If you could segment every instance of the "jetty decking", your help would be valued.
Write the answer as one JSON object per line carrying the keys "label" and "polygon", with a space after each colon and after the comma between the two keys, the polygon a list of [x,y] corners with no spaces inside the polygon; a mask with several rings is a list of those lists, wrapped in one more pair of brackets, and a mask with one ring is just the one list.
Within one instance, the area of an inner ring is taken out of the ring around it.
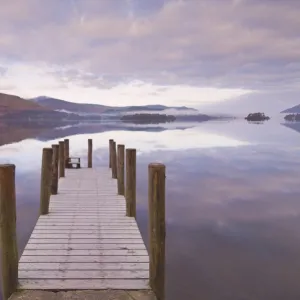
{"label": "jetty decking", "polygon": [[74,299],[156,300],[164,300],[165,246],[165,166],[161,164],[148,164],[149,182],[148,198],[149,204],[149,256],[136,221],[136,149],[126,149],[126,169],[125,165],[125,145],[117,145],[113,140],[109,140],[109,167],[92,168],[92,140],[88,139],[88,159],[87,168],[82,168],[78,157],[73,170],[69,152],[69,140],[60,141],[58,145],[43,149],[41,172],[40,216],[20,259],[18,257],[16,233],[16,216],[15,165],[0,165],[0,198],[1,276],[3,300],[12,299],[12,300],[41,299],[47,300]]}
{"label": "jetty decking", "polygon": [[50,195],[49,214],[40,216],[19,262],[19,289],[63,290],[70,289],[127,289],[132,290],[149,289],[149,257],[135,219],[126,215],[126,205],[124,196],[117,195],[117,181],[111,178],[111,171],[107,168],[66,170],[65,178],[59,178],[58,195]]}

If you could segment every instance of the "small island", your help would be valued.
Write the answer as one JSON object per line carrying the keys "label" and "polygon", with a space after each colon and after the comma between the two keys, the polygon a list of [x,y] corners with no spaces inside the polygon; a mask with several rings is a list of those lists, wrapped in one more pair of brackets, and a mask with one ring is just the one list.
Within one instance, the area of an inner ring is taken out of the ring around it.
{"label": "small island", "polygon": [[268,120],[271,118],[267,116],[263,113],[257,112],[259,113],[252,113],[248,114],[248,116],[244,118],[248,121],[253,121],[257,122],[258,121],[263,121]]}
{"label": "small island", "polygon": [[289,114],[284,117],[284,118],[286,121],[295,122],[300,122],[300,114]]}
{"label": "small island", "polygon": [[172,115],[160,114],[153,114],[142,113],[138,114],[133,114],[123,115],[120,119],[124,122],[128,122],[138,124],[154,124],[165,123],[174,122],[176,118]]}

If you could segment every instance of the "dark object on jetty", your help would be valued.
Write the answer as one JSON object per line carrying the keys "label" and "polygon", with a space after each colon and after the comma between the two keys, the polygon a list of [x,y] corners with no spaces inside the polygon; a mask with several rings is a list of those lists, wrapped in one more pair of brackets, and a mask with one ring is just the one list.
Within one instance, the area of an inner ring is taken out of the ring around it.
{"label": "dark object on jetty", "polygon": [[67,163],[66,168],[70,169],[74,168],[78,169],[81,168],[81,159],[78,157],[70,157],[67,159]]}
{"label": "dark object on jetty", "polygon": [[245,118],[246,120],[251,121],[263,121],[271,119],[263,113],[251,113],[246,117]]}

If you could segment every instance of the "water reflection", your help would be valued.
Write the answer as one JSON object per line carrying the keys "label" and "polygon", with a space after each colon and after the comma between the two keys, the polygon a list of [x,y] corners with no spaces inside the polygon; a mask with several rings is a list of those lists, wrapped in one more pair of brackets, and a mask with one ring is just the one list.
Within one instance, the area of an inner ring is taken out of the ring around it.
{"label": "water reflection", "polygon": [[[298,133],[279,124],[251,125],[237,122],[233,123],[212,122],[181,130],[172,128],[155,132],[139,131],[127,131],[123,128],[100,132],[90,132],[85,136],[82,131],[70,138],[71,153],[75,155],[86,156],[88,137],[94,138],[94,152],[95,165],[107,165],[108,158],[107,151],[108,138],[113,138],[119,142],[138,149],[137,176],[137,207],[138,221],[144,240],[148,242],[147,221],[147,164],[153,161],[163,161],[167,167],[167,299],[178,300],[186,299],[227,300],[253,299],[257,300],[274,299],[299,299],[300,291],[298,280],[300,273],[299,257],[300,249],[300,205],[299,198],[300,158]],[[59,137],[52,136],[48,141],[30,139],[0,147],[0,161],[17,163],[17,195],[19,248],[23,249],[38,216],[39,191],[39,178],[41,154],[41,148],[57,141]],[[39,137],[45,133],[39,133]]]}

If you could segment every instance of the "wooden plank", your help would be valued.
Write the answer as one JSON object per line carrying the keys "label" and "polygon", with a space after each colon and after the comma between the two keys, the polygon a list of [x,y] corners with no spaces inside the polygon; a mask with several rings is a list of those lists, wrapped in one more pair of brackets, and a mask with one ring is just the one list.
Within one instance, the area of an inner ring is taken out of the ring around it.
{"label": "wooden plank", "polygon": [[44,279],[37,280],[35,279],[20,279],[18,289],[21,290],[33,290],[37,289],[48,290],[86,290],[93,289],[91,290],[100,289],[110,289],[133,290],[144,290],[149,289],[148,279],[133,279],[129,280],[123,279],[48,279],[50,280]]}
{"label": "wooden plank", "polygon": [[142,270],[105,270],[107,271],[101,270],[19,270],[19,279],[149,279],[149,272]]}
{"label": "wooden plank", "polygon": [[133,229],[138,229],[138,227],[134,224],[129,224],[125,227],[121,225],[108,225],[110,224],[103,225],[99,225],[97,224],[93,225],[89,225],[71,224],[64,225],[58,224],[51,224],[51,223],[47,225],[37,225],[35,226],[35,230],[52,229],[62,230],[66,229],[70,229],[77,230],[75,229],[82,230],[93,230],[98,228],[105,229],[109,229],[114,230],[123,229],[125,228],[130,230]]}
{"label": "wooden plank", "polygon": [[[80,223],[87,222],[85,223],[97,224],[97,223],[101,224],[102,221],[103,223],[103,219],[106,223],[108,219],[110,222],[128,223],[136,223],[133,218],[128,218],[124,216],[119,216],[115,217],[111,216],[107,216],[106,218],[97,218],[96,223],[95,220],[93,220],[91,221],[82,219],[76,220]],[[38,219],[38,223],[46,222],[49,221],[54,224],[56,223],[51,221],[55,220],[62,222],[63,220],[55,218],[56,217],[49,217],[43,218],[45,217],[41,217]],[[68,221],[67,219],[66,221]]]}
{"label": "wooden plank", "polygon": [[51,225],[55,223],[58,226],[64,225],[63,226],[67,225],[72,226],[70,225],[87,226],[106,226],[110,224],[113,226],[127,226],[131,225],[134,226],[134,222],[127,222],[120,220],[101,220],[97,222],[92,222],[92,223],[87,220],[79,221],[74,220],[70,219],[72,220],[65,220],[67,221],[61,220],[56,220],[56,222],[48,221],[40,221],[36,224],[40,225],[47,226]]}
{"label": "wooden plank", "polygon": [[138,229],[134,228],[135,229],[127,229],[129,228],[115,230],[98,228],[98,229],[93,230],[87,229],[89,230],[71,229],[45,229],[34,229],[33,233],[36,234],[54,234],[58,233],[63,234],[74,234],[72,233],[81,234],[99,234],[97,233],[104,234],[102,233],[109,234],[139,234],[139,233]]}
{"label": "wooden plank", "polygon": [[125,210],[118,210],[110,211],[102,210],[104,211],[90,210],[75,210],[77,211],[57,210],[57,209],[49,212],[49,216],[55,218],[53,217],[70,216],[82,217],[89,216],[97,217],[106,216],[112,217],[117,216],[118,218],[121,214],[121,216],[125,216],[124,214]]}
{"label": "wooden plank", "polygon": [[100,263],[109,263],[107,262],[113,263],[128,262],[135,263],[140,262],[149,263],[149,257],[147,256],[134,256],[136,255],[128,256],[73,256],[57,256],[53,255],[49,256],[26,256],[22,255],[20,261],[21,262],[49,262],[47,263],[53,262],[57,263],[61,262],[88,263],[93,263],[91,262]]}
{"label": "wooden plank", "polygon": [[54,234],[44,234],[38,233],[40,234],[33,233],[30,238],[41,239],[47,238],[50,239],[55,239],[60,238],[69,239],[69,238],[86,239],[100,238],[107,239],[136,239],[140,238],[140,234],[106,234],[102,233],[96,234],[78,234],[74,233],[66,234],[58,234],[60,233]]}
{"label": "wooden plank", "polygon": [[144,270],[149,271],[149,264],[141,262],[135,263],[124,262],[122,263],[107,263],[103,262],[99,263],[72,263],[66,262],[68,263],[57,263],[53,262],[49,263],[46,262],[42,263],[32,263],[20,262],[19,265],[19,270]]}
{"label": "wooden plank", "polygon": [[28,242],[28,244],[62,244],[68,242],[66,243],[73,244],[124,244],[122,243],[129,244],[127,243],[134,244],[144,244],[143,240],[141,238],[133,239],[98,239],[100,238],[88,239],[90,238],[82,239],[70,238],[67,240],[63,238],[59,238],[53,239],[42,238],[36,239],[31,237]]}
{"label": "wooden plank", "polygon": [[96,256],[132,256],[130,255],[137,256],[147,256],[148,254],[146,250],[126,250],[123,249],[119,250],[100,250],[96,249],[92,250],[85,249],[87,250],[75,250],[70,248],[66,250],[56,250],[34,249],[29,249],[25,248],[23,252],[22,256],[50,256],[48,255],[55,256],[64,256],[62,255],[69,256],[89,256],[87,255]]}
{"label": "wooden plank", "polygon": [[77,250],[91,250],[95,249],[100,250],[119,250],[123,249],[134,250],[146,250],[146,246],[142,243],[136,244],[118,243],[104,244],[85,244],[81,243],[75,244],[71,243],[61,244],[38,244],[30,243],[26,245],[26,250],[44,250],[42,249],[49,250],[66,250],[70,249]]}

